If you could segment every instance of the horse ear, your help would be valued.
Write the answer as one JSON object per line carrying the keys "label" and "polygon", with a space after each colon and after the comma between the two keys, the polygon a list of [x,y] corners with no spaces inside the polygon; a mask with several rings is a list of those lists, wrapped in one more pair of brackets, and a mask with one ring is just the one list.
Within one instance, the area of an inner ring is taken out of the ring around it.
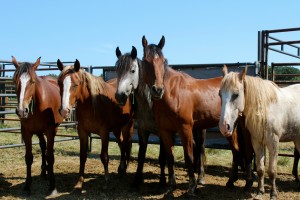
{"label": "horse ear", "polygon": [[159,48],[162,49],[163,49],[165,42],[165,38],[163,35],[158,45]]}
{"label": "horse ear", "polygon": [[118,59],[120,56],[122,56],[122,54],[118,46],[116,49],[116,55]]}
{"label": "horse ear", "polygon": [[247,73],[248,66],[246,65],[242,72],[239,74],[239,78],[240,80],[244,80]]}
{"label": "horse ear", "polygon": [[33,69],[34,67],[35,71],[40,64],[40,61],[41,57],[39,57],[33,65]]}
{"label": "horse ear", "polygon": [[228,75],[228,69],[226,65],[225,64],[222,70],[223,74],[224,77],[227,73]]}
{"label": "horse ear", "polygon": [[145,38],[145,34],[142,38],[142,44],[145,49],[148,45],[147,39]]}
{"label": "horse ear", "polygon": [[59,60],[61,59],[58,59],[57,62],[57,66],[60,71],[62,71],[64,67],[63,63]]}
{"label": "horse ear", "polygon": [[80,62],[76,59],[75,63],[74,64],[74,68],[76,72],[78,72],[80,68]]}
{"label": "horse ear", "polygon": [[14,56],[12,56],[12,62],[16,69],[17,68],[19,67],[19,64]]}
{"label": "horse ear", "polygon": [[135,47],[133,45],[132,48],[131,55],[132,59],[136,59],[137,57],[137,51]]}

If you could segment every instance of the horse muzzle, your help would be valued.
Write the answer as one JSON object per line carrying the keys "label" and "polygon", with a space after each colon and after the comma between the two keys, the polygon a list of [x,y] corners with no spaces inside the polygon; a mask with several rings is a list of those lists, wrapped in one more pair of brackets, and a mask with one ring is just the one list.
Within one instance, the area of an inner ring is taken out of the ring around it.
{"label": "horse muzzle", "polygon": [[126,103],[128,96],[123,92],[121,93],[115,93],[115,97],[119,105],[124,106]]}
{"label": "horse muzzle", "polygon": [[29,113],[29,109],[27,108],[23,109],[25,110],[17,108],[16,107],[16,112],[17,116],[21,119],[24,118],[28,118]]}
{"label": "horse muzzle", "polygon": [[59,109],[59,112],[64,119],[66,119],[70,118],[71,110],[69,108],[61,109],[63,108]]}
{"label": "horse muzzle", "polygon": [[220,120],[219,127],[219,128],[223,136],[228,137],[230,137],[232,134],[232,129],[229,124],[225,122],[223,123],[222,124]]}
{"label": "horse muzzle", "polygon": [[164,87],[158,87],[154,85],[151,87],[151,96],[153,100],[158,100],[162,99],[162,97],[164,93]]}

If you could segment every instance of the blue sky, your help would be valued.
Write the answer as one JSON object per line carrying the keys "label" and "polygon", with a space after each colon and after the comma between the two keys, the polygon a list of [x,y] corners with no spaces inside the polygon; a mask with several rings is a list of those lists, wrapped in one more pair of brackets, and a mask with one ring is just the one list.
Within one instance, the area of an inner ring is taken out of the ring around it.
{"label": "blue sky", "polygon": [[[43,62],[55,61],[59,58],[63,61],[73,61],[78,58],[82,65],[105,66],[113,66],[116,61],[115,50],[118,45],[123,53],[130,51],[133,44],[138,50],[138,56],[142,58],[142,46],[141,41],[143,34],[148,39],[148,43],[158,43],[163,34],[166,39],[164,53],[170,64],[188,64],[211,63],[240,62],[253,62],[257,60],[257,32],[263,30],[300,27],[299,13],[300,1],[296,0],[275,1],[267,0],[263,1],[259,0],[244,1],[240,0],[218,0],[202,1],[198,0],[184,1],[166,1],[160,0],[140,1],[136,0],[102,1],[67,1],[59,0],[43,1],[31,0],[25,1],[9,0],[1,2],[0,20],[1,24],[0,55],[0,60],[10,60],[12,54],[20,61],[27,61],[34,62],[40,55]],[[291,61],[300,61],[272,53],[269,60],[276,62]],[[281,39],[300,40],[299,31],[298,35],[292,34],[277,35]]]}

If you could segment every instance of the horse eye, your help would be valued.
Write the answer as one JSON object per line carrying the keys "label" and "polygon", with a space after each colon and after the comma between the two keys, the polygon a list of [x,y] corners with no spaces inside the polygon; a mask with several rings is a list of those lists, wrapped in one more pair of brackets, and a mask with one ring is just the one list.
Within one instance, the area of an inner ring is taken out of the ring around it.
{"label": "horse eye", "polygon": [[221,98],[222,94],[221,96],[221,91],[219,90],[218,94]]}
{"label": "horse eye", "polygon": [[135,73],[135,70],[131,70],[131,73]]}
{"label": "horse eye", "polygon": [[239,94],[238,93],[234,93],[232,96],[232,100],[236,100],[234,99],[238,98]]}

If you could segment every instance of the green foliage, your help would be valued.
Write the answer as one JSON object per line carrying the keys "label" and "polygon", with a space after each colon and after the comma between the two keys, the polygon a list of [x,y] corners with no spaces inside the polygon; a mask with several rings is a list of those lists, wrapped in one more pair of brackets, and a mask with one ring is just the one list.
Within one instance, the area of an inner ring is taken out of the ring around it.
{"label": "green foliage", "polygon": [[[278,66],[280,67],[275,67],[274,70],[274,74],[299,74],[299,76],[276,76],[275,80],[286,81],[300,81],[300,69],[293,67],[289,66],[285,67],[282,67]],[[271,77],[271,67],[269,67],[269,77]]]}
{"label": "green foliage", "polygon": [[53,76],[51,77],[57,78],[59,76],[57,74],[53,74],[51,73],[47,76]]}

